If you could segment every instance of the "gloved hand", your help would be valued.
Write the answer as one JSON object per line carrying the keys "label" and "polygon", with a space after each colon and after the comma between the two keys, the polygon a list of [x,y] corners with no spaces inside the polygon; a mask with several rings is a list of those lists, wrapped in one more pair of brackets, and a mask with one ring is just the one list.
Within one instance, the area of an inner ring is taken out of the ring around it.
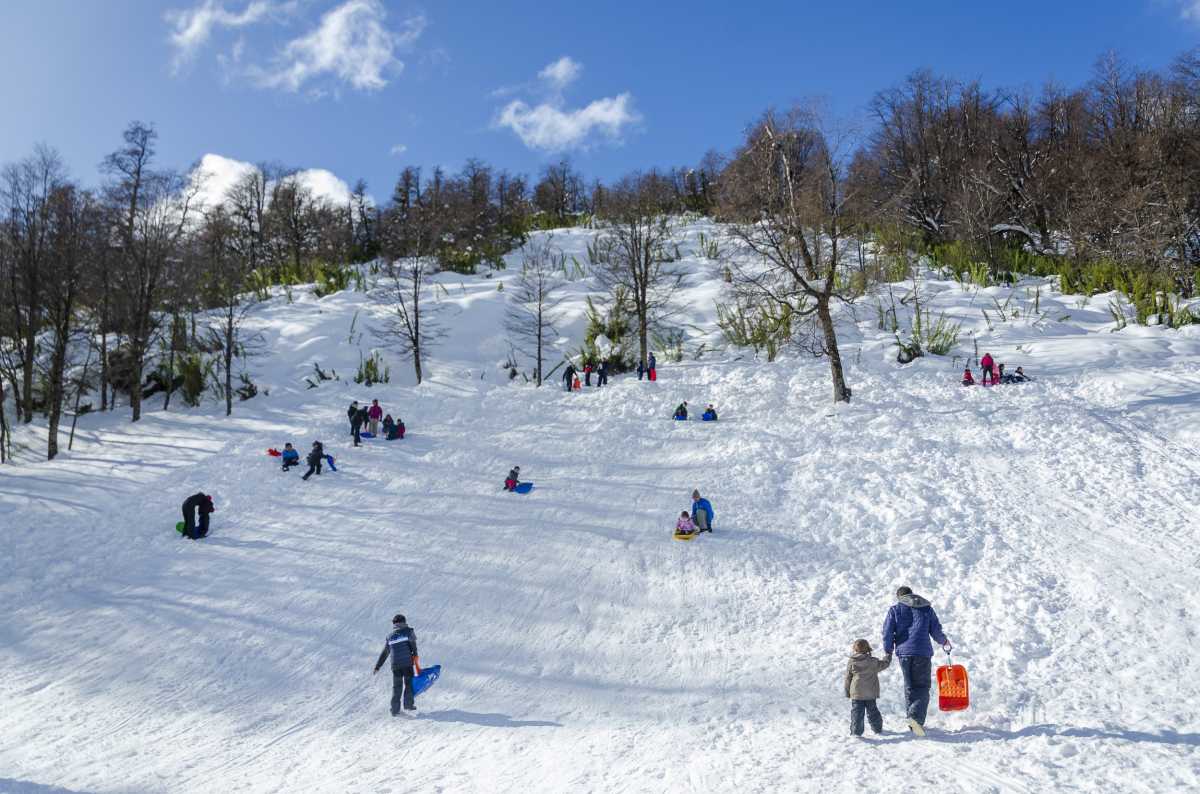
{"label": "gloved hand", "polygon": [[414,669],[414,673],[419,676],[421,673],[419,661],[419,657],[415,655],[412,658],[412,665]]}
{"label": "gloved hand", "polygon": [[378,673],[378,672],[380,668],[379,666],[375,666],[373,670],[373,675]]}
{"label": "gloved hand", "polygon": [[951,643],[947,640],[947,642],[943,644],[943,650],[948,653],[952,652],[952,647]]}

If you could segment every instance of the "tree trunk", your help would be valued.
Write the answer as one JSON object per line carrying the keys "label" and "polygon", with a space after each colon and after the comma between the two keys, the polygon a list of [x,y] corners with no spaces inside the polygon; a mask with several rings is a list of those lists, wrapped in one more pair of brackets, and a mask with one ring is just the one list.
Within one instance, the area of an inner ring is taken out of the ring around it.
{"label": "tree trunk", "polygon": [[49,378],[48,411],[48,427],[47,460],[53,460],[58,453],[58,431],[61,419],[62,407],[64,396],[63,381],[65,370],[65,363],[67,348],[67,341],[65,336],[61,339],[56,339]]}
{"label": "tree trunk", "polygon": [[89,345],[88,353],[80,380],[77,382],[72,421],[68,442],[68,452],[72,449],[75,432],[79,414],[79,409],[83,390],[87,382],[87,377],[91,359],[91,348]]}
{"label": "tree trunk", "polygon": [[828,297],[818,299],[817,312],[823,335],[825,351],[830,362],[834,401],[835,403],[844,401],[849,402],[850,394],[845,382],[844,372],[839,350],[831,311]]}
{"label": "tree trunk", "polygon": [[6,415],[4,410],[5,394],[2,377],[0,377],[0,465],[8,461],[7,457],[6,444],[8,440],[8,424]]}
{"label": "tree trunk", "polygon": [[144,363],[144,353],[140,351],[133,351],[131,369],[130,402],[132,414],[131,422],[136,422],[140,420],[141,416],[142,392],[142,379]]}
{"label": "tree trunk", "polygon": [[224,351],[225,373],[225,388],[226,416],[232,415],[232,362],[234,355],[235,336],[232,318],[231,316],[226,327],[225,349]]}
{"label": "tree trunk", "polygon": [[100,355],[100,375],[99,379],[100,397],[100,411],[105,411],[108,407],[108,360],[107,337],[107,328],[106,309],[104,314],[101,319],[100,336],[101,336]]}
{"label": "tree trunk", "polygon": [[32,422],[33,414],[33,376],[36,357],[36,332],[35,321],[31,312],[28,326],[26,330],[22,360],[22,412],[21,421],[27,424]]}

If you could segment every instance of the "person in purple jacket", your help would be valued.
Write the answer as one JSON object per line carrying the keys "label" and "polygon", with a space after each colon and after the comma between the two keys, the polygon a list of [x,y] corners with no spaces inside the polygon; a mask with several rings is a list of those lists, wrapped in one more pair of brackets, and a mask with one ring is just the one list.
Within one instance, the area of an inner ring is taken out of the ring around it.
{"label": "person in purple jacket", "polygon": [[910,587],[902,586],[896,591],[897,601],[888,611],[882,630],[883,648],[886,655],[897,654],[904,681],[907,719],[910,731],[923,736],[930,695],[933,649],[930,638],[937,641],[948,652],[951,646],[943,631],[939,620],[929,601],[913,593]]}

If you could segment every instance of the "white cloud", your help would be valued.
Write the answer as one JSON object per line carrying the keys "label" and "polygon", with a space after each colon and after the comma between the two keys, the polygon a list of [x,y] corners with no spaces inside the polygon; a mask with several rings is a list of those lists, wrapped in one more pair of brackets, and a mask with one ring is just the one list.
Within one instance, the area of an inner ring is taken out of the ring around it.
{"label": "white cloud", "polygon": [[405,144],[396,144],[391,147],[390,152],[391,156],[397,156],[402,154],[406,152],[408,148]]}
{"label": "white cloud", "polygon": [[539,72],[538,77],[557,91],[561,91],[577,79],[583,66],[568,56],[564,56],[547,66]]}
{"label": "white cloud", "polygon": [[168,40],[175,51],[172,61],[172,71],[177,72],[189,63],[208,42],[215,28],[242,28],[276,15],[289,13],[295,9],[295,2],[274,2],[270,0],[252,0],[239,12],[227,10],[222,0],[205,0],[193,8],[168,10],[164,15],[171,28]]}
{"label": "white cloud", "polygon": [[403,70],[403,63],[394,57],[397,49],[410,46],[419,38],[426,25],[426,18],[418,16],[407,19],[401,32],[392,32],[385,26],[386,10],[380,0],[347,0],[323,15],[317,27],[307,34],[288,42],[278,56],[274,67],[253,69],[252,74],[260,85],[296,92],[314,80],[326,76],[331,76],[359,90],[378,90],[387,85],[387,73]]}
{"label": "white cloud", "polygon": [[[202,210],[224,204],[231,188],[257,167],[252,164],[210,153],[204,155],[191,175],[192,181],[200,183],[200,189],[195,199],[196,205]],[[316,199],[343,206],[351,199],[352,191],[347,183],[326,169],[309,169],[297,172],[293,176],[297,184],[309,190]]]}
{"label": "white cloud", "polygon": [[1200,0],[1180,0],[1181,12],[1181,16],[1185,19],[1195,22],[1200,23]]}
{"label": "white cloud", "polygon": [[564,106],[563,90],[577,79],[583,66],[566,55],[540,70],[538,74],[546,99],[534,106],[520,100],[512,101],[500,110],[495,122],[496,126],[512,129],[527,147],[552,152],[576,148],[587,148],[590,140],[597,135],[611,140],[619,140],[622,132],[627,126],[639,122],[642,117],[634,110],[632,96],[628,92],[595,100],[581,108],[571,109]]}

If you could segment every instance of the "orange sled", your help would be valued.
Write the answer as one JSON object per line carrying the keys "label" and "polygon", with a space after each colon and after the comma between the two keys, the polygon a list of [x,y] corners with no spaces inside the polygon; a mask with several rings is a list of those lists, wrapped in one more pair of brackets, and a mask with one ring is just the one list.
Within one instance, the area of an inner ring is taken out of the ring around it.
{"label": "orange sled", "polygon": [[969,683],[967,670],[962,665],[948,664],[938,667],[936,673],[938,688],[938,703],[940,711],[955,711],[964,710],[969,707]]}

